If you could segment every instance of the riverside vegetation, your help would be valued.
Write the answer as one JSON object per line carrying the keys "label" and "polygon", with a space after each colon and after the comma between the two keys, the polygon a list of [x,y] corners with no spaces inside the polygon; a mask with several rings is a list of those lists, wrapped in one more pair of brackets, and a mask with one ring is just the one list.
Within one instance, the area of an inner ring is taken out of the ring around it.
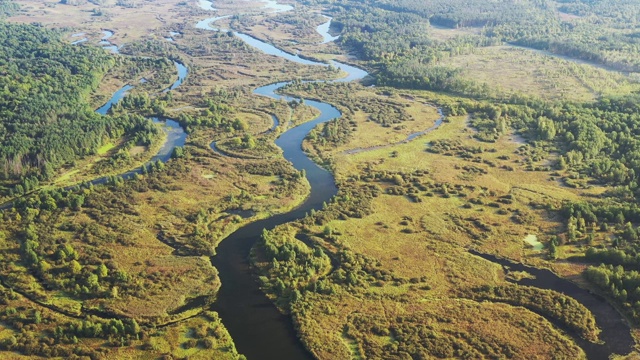
{"label": "riverside vegetation", "polygon": [[[226,236],[247,223],[295,208],[310,190],[305,177],[284,160],[273,140],[284,131],[318,115],[303,101],[277,101],[252,95],[253,88],[275,81],[297,80],[281,90],[295,97],[320,100],[338,107],[343,116],[312,129],[302,146],[309,156],[334,174],[339,193],[320,210],[257,235],[250,259],[258,284],[280,310],[290,315],[303,345],[317,358],[585,358],[591,343],[612,354],[613,344],[600,345],[602,325],[586,306],[568,295],[518,283],[532,275],[506,268],[469,253],[470,249],[549,269],[607,298],[632,326],[617,328],[636,337],[640,311],[638,175],[640,168],[636,17],[640,9],[632,2],[585,2],[373,1],[297,1],[295,10],[274,14],[260,12],[223,20],[221,24],[318,59],[348,59],[373,73],[364,83],[309,83],[302,80],[339,78],[337,70],[296,64],[257,52],[229,32],[207,32],[191,26],[205,16],[194,4],[165,0],[156,6],[118,1],[46,3],[25,0],[0,2],[0,14],[11,22],[0,22],[0,91],[0,197],[11,205],[0,213],[0,342],[1,354],[74,358],[242,358],[219,316],[210,309],[221,283],[208,258]],[[185,146],[175,148],[171,161],[145,164],[161,144],[165,133],[148,119],[153,116],[175,119],[189,134]],[[94,34],[108,26],[113,29],[122,55],[110,55],[98,47],[68,44],[72,27]],[[136,87],[104,117],[93,111],[126,83]],[[319,12],[333,16],[332,32],[342,35],[335,43],[321,44],[314,27],[326,21]],[[187,65],[190,74],[179,88],[164,93],[175,78],[173,60]],[[244,5],[223,0],[213,6],[231,13]],[[545,245],[541,252],[522,241],[532,233]],[[104,174],[112,174],[102,186],[83,182]],[[139,167],[140,172],[127,181],[116,175]],[[50,29],[52,13],[59,15],[61,30]],[[125,21],[142,23],[136,30],[126,30]],[[172,43],[156,35],[175,31]],[[16,24],[33,18],[46,26]]]}

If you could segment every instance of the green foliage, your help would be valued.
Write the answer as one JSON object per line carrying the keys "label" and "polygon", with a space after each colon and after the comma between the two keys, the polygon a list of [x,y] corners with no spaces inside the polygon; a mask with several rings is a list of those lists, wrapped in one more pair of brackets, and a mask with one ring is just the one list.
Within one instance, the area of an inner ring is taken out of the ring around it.
{"label": "green foliage", "polygon": [[0,0],[0,18],[7,16],[11,16],[15,14],[21,8],[18,4],[13,1],[9,0]]}
{"label": "green foliage", "polygon": [[38,186],[37,179],[47,179],[51,177],[54,169],[65,163],[70,163],[81,157],[95,153],[100,146],[112,139],[119,138],[126,134],[130,135],[128,144],[148,144],[160,131],[147,120],[136,115],[124,115],[104,117],[97,114],[88,105],[86,99],[90,92],[96,88],[106,71],[115,65],[114,58],[97,48],[71,45],[63,41],[59,33],[31,25],[0,24],[0,67],[6,75],[0,78],[0,179],[18,180],[13,192],[16,196],[26,193]]}
{"label": "green foliage", "polygon": [[[637,4],[631,1],[618,2],[614,1],[562,2],[561,11],[586,16],[569,22],[564,22],[551,3],[543,1],[522,1],[440,0],[430,1],[408,0],[381,0],[366,2],[348,0],[332,3],[333,26],[342,30],[342,36],[338,43],[349,50],[357,52],[361,58],[381,68],[377,75],[379,84],[407,88],[441,90],[477,97],[494,96],[487,84],[477,84],[459,76],[459,71],[443,65],[449,57],[471,52],[473,48],[500,44],[508,42],[595,62],[626,71],[637,71],[640,67],[638,52],[639,38],[635,32],[638,10]],[[473,35],[461,35],[445,40],[437,40],[431,37],[427,29],[430,24],[449,28],[474,27],[482,29]],[[318,0],[304,0],[309,4],[325,3]]]}
{"label": "green foliage", "polygon": [[329,267],[330,260],[322,250],[313,251],[305,244],[293,238],[285,231],[280,230],[268,231],[264,230],[260,247],[266,259],[271,259],[271,270],[269,278],[265,278],[264,283],[270,287],[269,291],[277,296],[279,305],[288,310],[290,305],[300,300],[303,296],[300,292],[310,289],[320,292],[332,292],[331,286],[324,280],[318,281],[318,277],[324,274]]}
{"label": "green foliage", "polygon": [[175,159],[176,158],[180,158],[184,157],[185,153],[184,152],[184,148],[180,146],[176,146],[174,149],[172,154],[171,157]]}
{"label": "green foliage", "polygon": [[466,291],[463,296],[478,300],[487,300],[508,303],[517,306],[522,306],[542,315],[552,318],[578,334],[585,339],[597,343],[599,331],[593,314],[586,308],[576,300],[563,294],[548,290],[531,287],[511,285],[505,285],[503,286],[484,286]]}
{"label": "green foliage", "polygon": [[592,247],[585,252],[585,260],[592,263],[596,263],[607,264],[616,266],[620,265],[626,268],[635,269],[640,269],[640,254],[620,249],[606,248],[608,249],[599,249]]}
{"label": "green foliage", "polygon": [[627,271],[621,266],[606,265],[602,264],[597,267],[591,266],[584,271],[584,277],[590,282],[620,305],[636,322],[640,321],[640,273],[635,270]]}

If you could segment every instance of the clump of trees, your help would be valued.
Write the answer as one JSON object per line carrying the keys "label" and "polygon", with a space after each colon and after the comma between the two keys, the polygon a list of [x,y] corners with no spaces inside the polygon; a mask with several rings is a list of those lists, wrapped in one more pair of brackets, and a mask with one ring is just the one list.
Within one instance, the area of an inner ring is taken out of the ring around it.
{"label": "clump of trees", "polygon": [[20,8],[20,6],[16,3],[10,0],[1,0],[0,3],[0,18],[7,16],[11,16],[15,14]]}
{"label": "clump of trees", "polygon": [[[598,266],[592,266],[586,269],[584,273],[585,278],[608,296],[621,305],[624,310],[631,315],[636,322],[640,321],[640,273],[636,270],[626,271],[624,267],[620,265],[615,266],[602,264]],[[602,260],[609,260],[609,257],[601,257]],[[613,258],[614,262],[617,259]]]}

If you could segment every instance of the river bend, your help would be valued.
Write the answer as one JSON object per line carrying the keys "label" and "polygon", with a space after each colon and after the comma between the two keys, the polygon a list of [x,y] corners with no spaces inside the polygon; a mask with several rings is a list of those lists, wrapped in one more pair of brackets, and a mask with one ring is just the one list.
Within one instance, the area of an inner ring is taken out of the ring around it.
{"label": "river bend", "polygon": [[[282,149],[285,158],[298,170],[304,170],[311,187],[309,197],[296,210],[252,223],[237,230],[224,240],[217,249],[217,255],[211,258],[212,263],[218,270],[222,285],[212,309],[218,312],[234,340],[237,350],[249,359],[306,359],[312,357],[297,337],[290,318],[280,313],[260,289],[249,267],[248,255],[254,243],[258,240],[263,229],[271,229],[279,225],[302,218],[312,210],[318,210],[336,194],[337,190],[333,176],[309,159],[301,149],[301,145],[308,132],[318,125],[341,116],[340,112],[329,104],[305,98],[305,104],[320,110],[320,115],[315,119],[284,132],[275,142]],[[593,344],[575,338],[590,359],[596,359],[613,352],[624,354],[630,352],[633,342],[628,325],[610,304],[584,290],[578,291],[574,284],[546,270],[540,279],[526,284],[562,292],[565,287],[569,294],[592,311],[607,343],[603,345]],[[237,37],[266,54],[276,56],[305,65],[324,66],[329,65],[282,51],[274,46],[244,33],[233,32]],[[330,63],[347,73],[346,77],[334,81],[340,82],[357,81],[368,75],[364,70],[334,61]],[[278,90],[291,82],[279,82],[254,89],[254,94],[279,99],[294,100],[290,97],[277,94]],[[232,16],[228,15],[205,19],[195,26],[207,30],[230,31],[212,27],[213,22]],[[500,262],[497,258],[484,255],[486,260]],[[328,31],[328,23],[317,30]],[[322,34],[324,39],[328,39],[329,34]],[[441,124],[442,117],[435,127]]]}

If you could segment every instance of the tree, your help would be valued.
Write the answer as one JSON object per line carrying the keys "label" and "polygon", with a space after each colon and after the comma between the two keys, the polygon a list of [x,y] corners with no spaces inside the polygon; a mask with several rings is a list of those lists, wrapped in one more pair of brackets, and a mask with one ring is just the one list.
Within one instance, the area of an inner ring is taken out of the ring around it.
{"label": "tree", "polygon": [[40,273],[41,274],[43,275],[48,273],[50,271],[51,267],[51,266],[47,261],[43,259],[44,260],[40,260],[38,264],[38,269]]}
{"label": "tree", "polygon": [[184,157],[184,148],[180,146],[176,146],[174,149],[172,155],[170,156],[174,159],[180,158]]}
{"label": "tree", "polygon": [[69,271],[73,274],[76,275],[80,273],[82,269],[82,265],[75,260],[72,260],[69,264],[68,269],[69,267]]}
{"label": "tree", "polygon": [[66,244],[63,249],[64,249],[65,259],[68,260],[76,260],[80,257],[79,256],[77,252],[73,247],[71,244]]}
{"label": "tree", "polygon": [[108,271],[107,267],[103,264],[100,264],[97,269],[97,274],[100,279],[103,279],[107,277],[108,275]]}
{"label": "tree", "polygon": [[627,222],[625,225],[622,236],[625,240],[630,241],[635,241],[638,239],[638,235],[635,229],[631,223]]}
{"label": "tree", "polygon": [[332,234],[332,230],[328,225],[324,227],[323,231],[323,235],[326,237],[330,237]]}
{"label": "tree", "polygon": [[557,246],[554,241],[552,241],[549,243],[548,252],[549,259],[554,260],[558,258],[558,253]]}
{"label": "tree", "polygon": [[559,170],[565,170],[567,166],[566,161],[564,156],[560,156],[556,165],[556,168]]}
{"label": "tree", "polygon": [[99,279],[97,275],[95,274],[89,274],[87,278],[86,279],[87,286],[91,289],[94,290],[99,288]]}
{"label": "tree", "polygon": [[608,274],[608,270],[603,266],[598,267],[590,267],[585,270],[585,277],[596,285],[603,289],[608,289],[610,283],[610,279]]}
{"label": "tree", "polygon": [[71,208],[76,211],[80,210],[83,204],[84,204],[85,198],[83,195],[73,195],[72,197],[71,195],[70,204]]}
{"label": "tree", "polygon": [[290,297],[290,301],[292,304],[297,302],[301,300],[302,298],[302,296],[299,290],[298,289],[294,289],[296,290],[293,290]]}

